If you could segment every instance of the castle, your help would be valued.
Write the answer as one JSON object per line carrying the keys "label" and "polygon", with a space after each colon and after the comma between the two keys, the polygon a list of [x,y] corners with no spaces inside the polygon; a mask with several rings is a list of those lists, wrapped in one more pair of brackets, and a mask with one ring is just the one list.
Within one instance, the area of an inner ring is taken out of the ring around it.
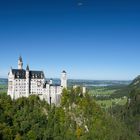
{"label": "castle", "polygon": [[29,96],[34,94],[39,96],[43,101],[43,99],[46,100],[49,104],[53,103],[56,104],[56,105],[60,103],[60,99],[62,91],[65,88],[67,88],[67,74],[64,70],[61,74],[61,84],[53,84],[52,78],[48,81],[47,82],[43,71],[38,71],[30,70],[28,64],[25,71],[25,69],[23,69],[23,63],[21,55],[18,60],[18,69],[13,69],[11,68],[9,73],[8,74],[8,92],[7,94],[11,96],[12,99],[17,99],[21,97],[29,97]]}

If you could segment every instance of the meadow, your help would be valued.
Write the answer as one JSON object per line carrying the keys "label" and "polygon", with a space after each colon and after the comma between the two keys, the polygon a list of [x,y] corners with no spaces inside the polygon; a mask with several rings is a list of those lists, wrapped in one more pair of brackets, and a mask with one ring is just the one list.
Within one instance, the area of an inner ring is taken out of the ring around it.
{"label": "meadow", "polygon": [[117,98],[119,97],[114,98],[110,97],[114,94],[114,96],[116,91],[121,89],[123,87],[117,87],[119,86],[114,87],[108,86],[106,87],[93,87],[89,89],[89,93],[96,101],[102,108],[108,108],[112,107],[116,105],[125,105],[127,101],[127,97],[125,96],[121,97]]}
{"label": "meadow", "polygon": [[0,85],[0,93],[6,93],[7,91],[7,85]]}

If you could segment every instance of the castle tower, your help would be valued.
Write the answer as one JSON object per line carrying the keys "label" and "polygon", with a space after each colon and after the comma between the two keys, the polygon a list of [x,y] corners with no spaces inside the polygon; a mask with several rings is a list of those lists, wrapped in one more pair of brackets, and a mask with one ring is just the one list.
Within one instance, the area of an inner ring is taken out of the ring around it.
{"label": "castle tower", "polygon": [[86,93],[86,87],[82,87],[82,90],[84,97]]}
{"label": "castle tower", "polygon": [[67,75],[66,71],[62,71],[61,76],[61,85],[63,88],[67,88]]}
{"label": "castle tower", "polygon": [[53,84],[53,80],[52,77],[49,81],[49,84]]}
{"label": "castle tower", "polygon": [[27,64],[26,71],[26,97],[28,97],[30,92],[30,83],[29,70],[29,66]]}
{"label": "castle tower", "polygon": [[18,60],[18,69],[21,70],[23,69],[23,63],[21,55]]}
{"label": "castle tower", "polygon": [[13,87],[14,83],[14,76],[12,74],[12,68],[11,66],[10,71],[8,74],[8,90],[7,94],[11,96],[12,99],[14,99],[15,94],[14,89],[14,85]]}

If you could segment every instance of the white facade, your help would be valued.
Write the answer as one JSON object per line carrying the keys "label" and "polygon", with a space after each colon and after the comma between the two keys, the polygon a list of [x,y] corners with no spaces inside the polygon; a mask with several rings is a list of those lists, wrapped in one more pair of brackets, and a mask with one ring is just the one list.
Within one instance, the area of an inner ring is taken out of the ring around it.
{"label": "white facade", "polygon": [[21,56],[18,61],[18,69],[13,69],[11,68],[9,73],[8,76],[8,92],[7,94],[11,96],[12,99],[17,99],[21,97],[28,97],[33,94],[35,94],[39,96],[41,100],[45,99],[48,103],[52,103],[56,104],[56,105],[60,103],[60,99],[62,91],[63,88],[67,88],[67,75],[65,71],[62,72],[61,77],[61,85],[53,84],[52,78],[50,81],[46,81],[46,79],[43,71],[35,71],[29,70],[29,66],[28,65],[25,71],[23,68],[23,64]]}

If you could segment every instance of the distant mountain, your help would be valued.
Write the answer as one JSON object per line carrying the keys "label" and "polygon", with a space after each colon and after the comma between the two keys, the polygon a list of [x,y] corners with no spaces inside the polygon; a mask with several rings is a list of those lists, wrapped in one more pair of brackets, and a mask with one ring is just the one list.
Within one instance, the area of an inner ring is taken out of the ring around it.
{"label": "distant mountain", "polygon": [[74,79],[70,79],[68,80],[69,86],[71,86],[76,85],[89,87],[93,87],[98,86],[96,87],[103,86],[101,87],[112,86],[117,86],[124,85],[122,86],[128,85],[132,82],[130,81],[125,81],[121,80],[123,81],[117,80],[82,80]]}
{"label": "distant mountain", "polygon": [[123,86],[113,94],[112,93],[112,97],[119,98],[125,96],[129,97],[131,92],[134,90],[140,90],[140,75],[138,76],[129,84],[125,86]]}

